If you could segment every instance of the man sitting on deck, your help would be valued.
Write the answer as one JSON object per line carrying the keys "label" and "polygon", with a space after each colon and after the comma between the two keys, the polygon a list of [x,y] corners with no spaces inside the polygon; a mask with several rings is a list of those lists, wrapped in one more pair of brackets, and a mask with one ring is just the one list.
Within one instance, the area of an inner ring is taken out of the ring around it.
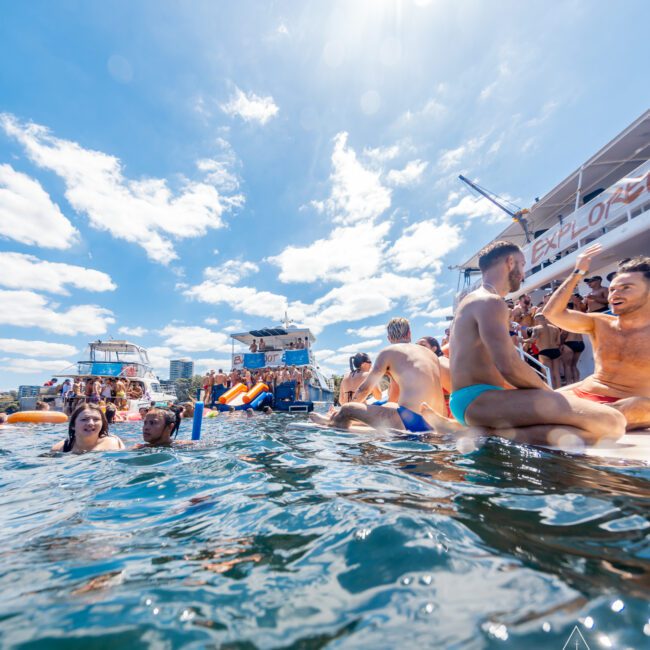
{"label": "man sitting on deck", "polygon": [[[508,334],[508,308],[503,298],[509,293],[518,290],[524,277],[524,256],[517,245],[505,241],[496,241],[479,252],[478,263],[482,273],[482,286],[464,298],[457,309],[451,332],[451,368],[452,390],[450,408],[457,422],[443,418],[423,403],[422,410],[429,423],[442,433],[456,431],[464,424],[498,430],[498,434],[522,442],[554,445],[579,439],[592,444],[605,437],[617,439],[625,433],[625,419],[616,410],[578,398],[572,394],[555,392],[543,380],[519,355]],[[513,387],[517,390],[503,390]]]}
{"label": "man sitting on deck", "polygon": [[[431,350],[416,344],[394,342],[400,339],[410,339],[410,332],[407,319],[392,319],[388,327],[390,346],[379,353],[368,375],[353,395],[353,401],[347,403],[329,417],[312,413],[310,416],[313,421],[333,427],[348,428],[354,419],[377,429],[385,429],[390,428],[415,432],[431,431],[431,428],[419,413],[420,407],[423,401],[428,401],[439,414],[444,413],[444,402],[440,379],[440,365],[437,357]],[[363,402],[373,389],[378,386],[384,375],[389,375],[391,379],[399,388],[398,404],[389,405],[370,405]]]}
{"label": "man sitting on deck", "polygon": [[589,269],[592,258],[601,251],[601,246],[596,244],[589,247],[577,257],[574,271],[553,295],[544,310],[545,316],[552,322],[566,331],[589,335],[594,355],[595,371],[591,376],[562,390],[583,399],[607,404],[622,413],[627,418],[627,429],[650,428],[650,257],[638,257],[621,264],[610,285],[608,297],[612,315],[592,312],[582,313],[567,308],[576,286]]}

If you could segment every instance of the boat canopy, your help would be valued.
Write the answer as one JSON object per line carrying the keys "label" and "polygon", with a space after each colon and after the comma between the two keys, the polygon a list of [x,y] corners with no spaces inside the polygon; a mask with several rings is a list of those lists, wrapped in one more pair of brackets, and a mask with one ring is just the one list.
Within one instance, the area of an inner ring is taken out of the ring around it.
{"label": "boat canopy", "polygon": [[298,338],[307,339],[312,344],[316,339],[308,328],[301,328],[290,326],[288,327],[265,328],[241,333],[234,333],[230,335],[232,339],[242,343],[248,347],[255,340],[264,339],[267,347],[275,345],[280,348]]}
{"label": "boat canopy", "polygon": [[[526,216],[530,231],[536,238],[544,232],[558,223],[560,216],[567,218],[581,205],[595,199],[598,194],[629,174],[650,158],[650,108],[630,125],[532,206]],[[504,239],[522,246],[526,245],[525,236],[519,223],[512,222],[494,240]],[[460,266],[460,270],[478,271],[478,251],[470,259]]]}

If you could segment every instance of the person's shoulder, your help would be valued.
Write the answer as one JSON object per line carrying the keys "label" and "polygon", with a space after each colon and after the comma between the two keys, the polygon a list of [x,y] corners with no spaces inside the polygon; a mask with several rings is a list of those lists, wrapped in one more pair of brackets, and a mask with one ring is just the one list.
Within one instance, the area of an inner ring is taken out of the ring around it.
{"label": "person's shoulder", "polygon": [[62,440],[52,446],[51,449],[52,452],[57,452],[62,451],[65,444],[65,440]]}
{"label": "person's shoulder", "polygon": [[117,436],[112,434],[110,434],[104,438],[96,448],[100,449],[113,450],[120,450],[125,448],[123,441]]}

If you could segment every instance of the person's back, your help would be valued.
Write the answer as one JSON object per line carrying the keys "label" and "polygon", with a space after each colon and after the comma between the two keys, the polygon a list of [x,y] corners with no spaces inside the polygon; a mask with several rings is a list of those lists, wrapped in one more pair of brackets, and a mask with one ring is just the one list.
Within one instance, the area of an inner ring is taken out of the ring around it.
{"label": "person's back", "polygon": [[[478,384],[501,386],[508,385],[495,366],[490,352],[482,341],[479,331],[479,321],[481,312],[485,307],[486,302],[495,301],[501,303],[502,299],[484,289],[480,289],[465,297],[461,302],[456,311],[450,334],[450,347],[454,350],[454,354],[450,355],[450,368],[452,387],[452,391],[457,391],[468,386]],[[504,319],[503,326],[507,330],[508,326],[506,309],[504,311]]]}

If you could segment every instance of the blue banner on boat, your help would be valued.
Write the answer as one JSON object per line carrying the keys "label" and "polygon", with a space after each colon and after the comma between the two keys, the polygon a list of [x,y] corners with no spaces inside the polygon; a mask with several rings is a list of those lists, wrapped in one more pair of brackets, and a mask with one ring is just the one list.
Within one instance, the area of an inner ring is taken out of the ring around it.
{"label": "blue banner on boat", "polygon": [[307,349],[300,349],[298,350],[286,350],[284,353],[284,361],[287,366],[309,365],[309,355]]}
{"label": "blue banner on boat", "polygon": [[91,369],[89,374],[93,375],[106,376],[110,376],[115,377],[119,376],[123,368],[123,363],[109,363],[93,362]]}
{"label": "blue banner on boat", "polygon": [[257,369],[265,367],[265,353],[247,353],[242,356],[244,356],[244,360],[243,364],[245,368],[252,369]]}

